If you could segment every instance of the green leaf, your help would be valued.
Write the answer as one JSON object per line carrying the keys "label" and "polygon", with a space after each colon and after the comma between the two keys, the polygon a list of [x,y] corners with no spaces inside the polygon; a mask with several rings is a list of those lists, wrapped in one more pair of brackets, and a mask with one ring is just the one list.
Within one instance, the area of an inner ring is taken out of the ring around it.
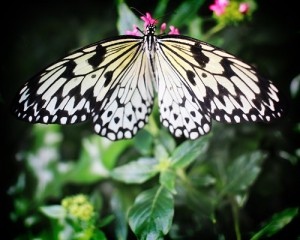
{"label": "green leaf", "polygon": [[40,207],[40,209],[42,213],[50,218],[57,219],[61,219],[65,217],[66,215],[66,211],[64,207],[60,205],[53,205],[51,206],[44,206]]}
{"label": "green leaf", "polygon": [[119,4],[118,8],[119,18],[117,24],[117,26],[119,34],[125,34],[126,30],[133,30],[133,24],[137,25],[140,29],[143,29],[143,23],[132,11],[123,1]]}
{"label": "green leaf", "polygon": [[174,200],[172,194],[163,187],[161,186],[145,191],[138,195],[132,207],[129,212],[129,224],[132,230],[136,235],[140,239],[160,239],[167,234],[170,229],[174,213]]}
{"label": "green leaf", "polygon": [[100,228],[105,227],[103,226],[109,225],[113,220],[114,222],[115,218],[113,215],[109,215],[101,219],[98,225],[96,225]]}
{"label": "green leaf", "polygon": [[114,167],[117,160],[120,155],[128,146],[132,144],[131,140],[127,141],[123,141],[113,142],[104,138],[94,135],[90,136],[90,137],[83,139],[81,153],[79,159],[74,166],[74,167],[67,176],[67,180],[72,182],[79,183],[92,183],[100,180],[109,176],[109,171]]}
{"label": "green leaf", "polygon": [[292,79],[290,86],[290,91],[292,98],[296,98],[298,94],[299,96],[300,92],[300,74],[297,75],[297,76]]}
{"label": "green leaf", "polygon": [[167,150],[164,146],[160,144],[156,144],[154,148],[154,155],[155,159],[157,159],[159,161],[163,161],[167,159],[168,159],[169,154]]}
{"label": "green leaf", "polygon": [[110,200],[110,204],[112,211],[115,217],[114,226],[114,230],[116,238],[116,239],[121,240],[126,240],[128,237],[128,226],[126,216],[127,211],[130,205],[133,201],[131,198],[132,192],[122,188],[119,188],[114,190],[112,196]]}
{"label": "green leaf", "polygon": [[189,29],[188,31],[190,36],[192,36],[198,39],[202,39],[204,35],[202,30],[203,18],[199,17],[196,17],[189,23],[188,28]]}
{"label": "green leaf", "polygon": [[100,231],[102,230],[96,229],[93,233],[92,240],[107,240],[106,236],[105,236],[104,232]]}
{"label": "green leaf", "polygon": [[160,184],[166,188],[167,189],[174,194],[176,193],[175,186],[176,176],[175,172],[169,169],[166,170],[161,172],[159,180]]}
{"label": "green leaf", "polygon": [[223,184],[226,185],[225,186],[221,193],[239,193],[248,189],[249,186],[253,184],[261,170],[261,165],[267,154],[265,154],[260,151],[255,151],[255,152],[244,154],[235,159],[228,168],[227,173],[227,182]]}
{"label": "green leaf", "polygon": [[297,208],[290,208],[278,213],[273,215],[273,216],[269,221],[265,223],[261,230],[256,233],[252,236],[251,240],[256,240],[267,237],[271,237],[273,235],[278,232],[293,220],[298,214],[299,209]]}
{"label": "green leaf", "polygon": [[156,18],[163,16],[164,16],[165,13],[167,8],[168,8],[168,4],[169,0],[162,0],[158,1],[158,2],[154,12],[153,17]]}
{"label": "green leaf", "polygon": [[183,1],[175,11],[176,13],[169,22],[176,26],[177,27],[181,27],[184,23],[188,23],[197,16],[198,11],[205,1],[203,0],[185,0],[187,1]]}
{"label": "green leaf", "polygon": [[172,163],[173,168],[183,168],[187,166],[206,150],[208,142],[208,140],[210,137],[210,135],[207,135],[193,141],[188,140],[183,143],[178,147],[176,148],[174,152],[170,158]]}
{"label": "green leaf", "polygon": [[114,168],[118,159],[127,148],[133,145],[133,140],[131,139],[127,139],[116,141],[111,141],[105,138],[102,138],[96,135],[92,136],[101,142],[96,146],[100,148],[100,149],[102,153],[103,161],[102,161],[105,167],[110,170]]}
{"label": "green leaf", "polygon": [[158,140],[159,143],[156,143],[162,145],[167,151],[170,155],[175,149],[176,145],[176,143],[172,135],[166,129],[162,129],[159,131]]}
{"label": "green leaf", "polygon": [[[33,126],[33,131],[36,137],[32,149],[28,150],[22,157],[24,157],[27,167],[31,172],[35,183],[30,186],[32,192],[34,192],[34,196],[32,200],[41,201],[46,198],[50,196],[54,197],[59,196],[63,182],[63,178],[62,169],[68,171],[70,165],[63,163],[59,162],[60,156],[59,147],[62,141],[62,135],[59,131],[60,128],[51,125],[50,127],[41,124],[37,124]],[[27,177],[26,181],[30,180]]]}
{"label": "green leaf", "polygon": [[141,154],[145,156],[145,155],[149,155],[152,153],[153,145],[153,138],[151,134],[147,131],[143,129],[139,131],[134,138],[134,144],[137,149]]}
{"label": "green leaf", "polygon": [[107,178],[109,175],[109,171],[103,162],[103,155],[104,153],[101,146],[103,140],[97,136],[91,136],[91,137],[83,139],[82,143],[82,147],[79,159],[74,166],[74,167],[67,177],[68,177],[67,181],[78,183],[91,183],[99,180],[103,178]]}
{"label": "green leaf", "polygon": [[62,140],[61,127],[58,125],[49,125],[39,124],[35,124],[32,129],[33,135],[35,136],[33,145],[31,149],[31,151],[37,150],[45,146],[56,148],[61,144]]}
{"label": "green leaf", "polygon": [[127,183],[142,183],[146,181],[154,176],[158,173],[158,171],[155,167],[158,163],[155,159],[151,158],[140,158],[139,160],[130,162],[130,163],[123,165],[124,166],[116,167],[111,173],[111,177],[117,180]]}

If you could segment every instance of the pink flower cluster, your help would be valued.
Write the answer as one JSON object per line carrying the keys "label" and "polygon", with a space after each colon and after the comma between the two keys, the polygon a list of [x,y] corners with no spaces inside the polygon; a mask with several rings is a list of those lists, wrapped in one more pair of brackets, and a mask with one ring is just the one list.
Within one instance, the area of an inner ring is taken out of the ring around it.
{"label": "pink flower cluster", "polygon": [[[214,3],[209,6],[209,9],[213,11],[218,16],[219,16],[225,13],[226,8],[229,4],[229,0],[215,0]],[[249,4],[245,2],[244,3],[240,3],[239,8],[239,12],[240,12],[244,14],[248,12],[249,8]]]}
{"label": "pink flower cluster", "polygon": [[229,0],[215,0],[214,4],[210,5],[209,8],[210,10],[214,11],[217,16],[218,16],[222,15],[225,11],[225,9],[229,3]]}
{"label": "pink flower cluster", "polygon": [[[158,24],[158,20],[152,18],[150,13],[146,13],[146,15],[141,17],[141,18],[144,22],[144,31],[149,24],[154,25]],[[136,25],[133,25],[133,31],[128,30],[124,33],[127,35],[139,36],[141,31],[140,31]],[[178,29],[173,26],[170,26],[170,32],[167,34],[174,35],[178,35],[180,34]],[[166,23],[162,23],[160,28],[160,32],[162,35],[166,29],[167,24]]]}
{"label": "pink flower cluster", "polygon": [[156,25],[158,22],[158,20],[152,18],[150,13],[146,13],[146,16],[141,16],[141,18],[144,22],[144,28],[148,27],[146,26],[150,24],[152,25]]}

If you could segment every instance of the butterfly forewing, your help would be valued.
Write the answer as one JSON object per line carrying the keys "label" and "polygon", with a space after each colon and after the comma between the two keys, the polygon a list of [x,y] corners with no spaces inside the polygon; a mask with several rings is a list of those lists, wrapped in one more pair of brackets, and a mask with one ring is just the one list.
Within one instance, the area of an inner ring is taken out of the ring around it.
{"label": "butterfly forewing", "polygon": [[124,36],[100,42],[81,49],[56,62],[28,81],[22,88],[17,96],[13,107],[13,111],[16,116],[24,120],[35,123],[51,123],[66,124],[82,122],[93,117],[95,131],[100,135],[107,137],[113,140],[132,137],[147,121],[147,116],[150,114],[153,102],[153,96],[152,75],[153,71],[150,67],[145,58],[140,52],[141,45],[143,44],[141,37]]}
{"label": "butterfly forewing", "polygon": [[[171,70],[166,74],[169,81],[181,82],[181,85],[186,87],[188,91],[184,96],[185,98],[193,96],[192,100],[193,106],[199,106],[198,111],[201,116],[194,120],[190,117],[189,122],[194,123],[196,120],[200,125],[199,132],[199,136],[206,132],[207,126],[210,122],[207,118],[211,117],[215,120],[223,122],[236,123],[247,121],[255,122],[258,121],[268,121],[281,116],[283,110],[279,102],[278,91],[271,81],[259,75],[255,68],[239,60],[232,55],[220,49],[203,42],[187,37],[175,35],[158,37],[158,53],[164,55],[166,60],[163,64],[170,65]],[[161,71],[160,77],[164,79],[164,72]],[[161,109],[162,113],[165,109]],[[160,78],[158,81],[162,82]],[[191,129],[195,129],[190,126]]]}

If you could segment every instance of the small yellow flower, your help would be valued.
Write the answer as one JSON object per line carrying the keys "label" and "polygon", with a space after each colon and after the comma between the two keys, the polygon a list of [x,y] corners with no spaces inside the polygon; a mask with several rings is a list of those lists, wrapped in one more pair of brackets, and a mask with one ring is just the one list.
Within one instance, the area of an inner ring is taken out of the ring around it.
{"label": "small yellow flower", "polygon": [[81,220],[86,221],[90,220],[93,217],[94,213],[94,208],[92,204],[91,204],[86,196],[82,194],[78,194],[80,195],[77,195],[69,197],[63,199],[61,204],[67,211],[70,215]]}

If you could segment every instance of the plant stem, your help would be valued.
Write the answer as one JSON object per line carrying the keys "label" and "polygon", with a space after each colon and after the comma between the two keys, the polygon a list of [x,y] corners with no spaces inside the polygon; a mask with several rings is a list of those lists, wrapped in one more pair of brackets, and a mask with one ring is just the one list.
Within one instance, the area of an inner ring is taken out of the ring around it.
{"label": "plant stem", "polygon": [[236,240],[240,240],[242,239],[241,236],[239,220],[239,209],[237,204],[234,198],[232,197],[230,197],[232,210],[234,225],[235,232],[236,236]]}
{"label": "plant stem", "polygon": [[186,175],[185,171],[181,168],[180,168],[176,170],[177,176],[179,176],[179,177],[182,181],[184,183],[190,186],[190,182],[187,176]]}
{"label": "plant stem", "polygon": [[202,39],[203,41],[207,41],[211,36],[218,32],[222,30],[225,26],[224,24],[218,24],[212,28],[204,35]]}
{"label": "plant stem", "polygon": [[148,128],[150,133],[154,136],[158,136],[159,132],[159,129],[155,121],[153,114],[152,113],[149,117],[149,124],[147,125],[147,129]]}

